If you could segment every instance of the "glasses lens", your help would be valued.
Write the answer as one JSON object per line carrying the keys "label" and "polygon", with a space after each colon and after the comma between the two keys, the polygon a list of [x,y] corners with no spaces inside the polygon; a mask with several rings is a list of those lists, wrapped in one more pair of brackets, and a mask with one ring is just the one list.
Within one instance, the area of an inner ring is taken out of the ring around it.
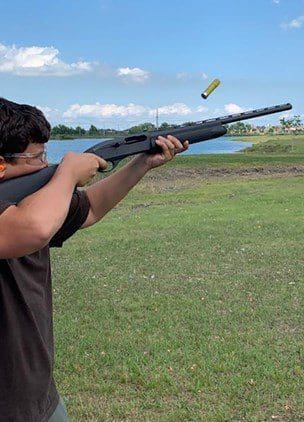
{"label": "glasses lens", "polygon": [[34,159],[39,160],[43,163],[45,163],[47,159],[47,155],[46,151],[41,151],[43,152],[35,153],[15,153],[2,155],[6,158],[12,158],[31,159],[29,160]]}

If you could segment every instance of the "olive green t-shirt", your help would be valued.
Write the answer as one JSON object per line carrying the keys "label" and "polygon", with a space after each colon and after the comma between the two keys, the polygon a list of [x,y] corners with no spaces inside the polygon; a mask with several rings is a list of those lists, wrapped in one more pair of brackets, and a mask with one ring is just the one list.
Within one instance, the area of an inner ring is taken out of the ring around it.
{"label": "olive green t-shirt", "polygon": [[[89,209],[89,202],[85,192],[75,191],[71,202],[69,213],[63,226],[53,238],[48,246],[30,255],[14,259],[0,259],[0,422],[47,422],[57,406],[59,399],[53,378],[54,352],[52,310],[52,288],[49,247],[54,246],[62,246],[63,242],[75,233],[86,220]],[[11,204],[0,201],[0,216]]]}

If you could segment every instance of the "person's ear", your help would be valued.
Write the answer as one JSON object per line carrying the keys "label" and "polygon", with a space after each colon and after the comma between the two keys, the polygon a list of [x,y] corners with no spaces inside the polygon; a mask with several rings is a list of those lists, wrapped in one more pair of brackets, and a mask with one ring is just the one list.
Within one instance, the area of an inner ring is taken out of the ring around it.
{"label": "person's ear", "polygon": [[4,158],[1,155],[0,157],[0,181],[3,177],[4,179],[6,168],[6,166]]}

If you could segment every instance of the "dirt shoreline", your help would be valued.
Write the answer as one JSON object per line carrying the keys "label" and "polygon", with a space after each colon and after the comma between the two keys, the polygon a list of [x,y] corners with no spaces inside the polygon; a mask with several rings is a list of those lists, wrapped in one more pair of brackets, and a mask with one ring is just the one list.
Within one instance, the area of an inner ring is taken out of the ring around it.
{"label": "dirt shoreline", "polygon": [[232,167],[222,167],[216,168],[212,167],[198,168],[186,168],[178,167],[170,168],[162,167],[147,174],[145,178],[146,181],[167,180],[176,180],[179,178],[196,179],[200,179],[238,177],[251,177],[258,178],[256,177],[274,176],[278,177],[285,176],[304,176],[304,165],[288,165],[284,166],[280,165],[275,166],[250,166],[234,168]]}

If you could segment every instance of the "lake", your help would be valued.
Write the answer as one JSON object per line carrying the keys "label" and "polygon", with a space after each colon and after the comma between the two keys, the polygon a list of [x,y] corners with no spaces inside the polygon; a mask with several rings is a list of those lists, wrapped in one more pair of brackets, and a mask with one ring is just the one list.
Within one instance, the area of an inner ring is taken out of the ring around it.
{"label": "lake", "polygon": [[[194,144],[190,146],[189,150],[184,153],[184,155],[193,154],[224,154],[237,152],[251,146],[252,143],[235,141],[228,137],[221,137],[221,138]],[[58,163],[67,151],[83,152],[90,147],[102,141],[101,139],[76,139],[74,140],[52,140],[47,143],[46,148],[47,146],[48,161],[51,163]]]}

